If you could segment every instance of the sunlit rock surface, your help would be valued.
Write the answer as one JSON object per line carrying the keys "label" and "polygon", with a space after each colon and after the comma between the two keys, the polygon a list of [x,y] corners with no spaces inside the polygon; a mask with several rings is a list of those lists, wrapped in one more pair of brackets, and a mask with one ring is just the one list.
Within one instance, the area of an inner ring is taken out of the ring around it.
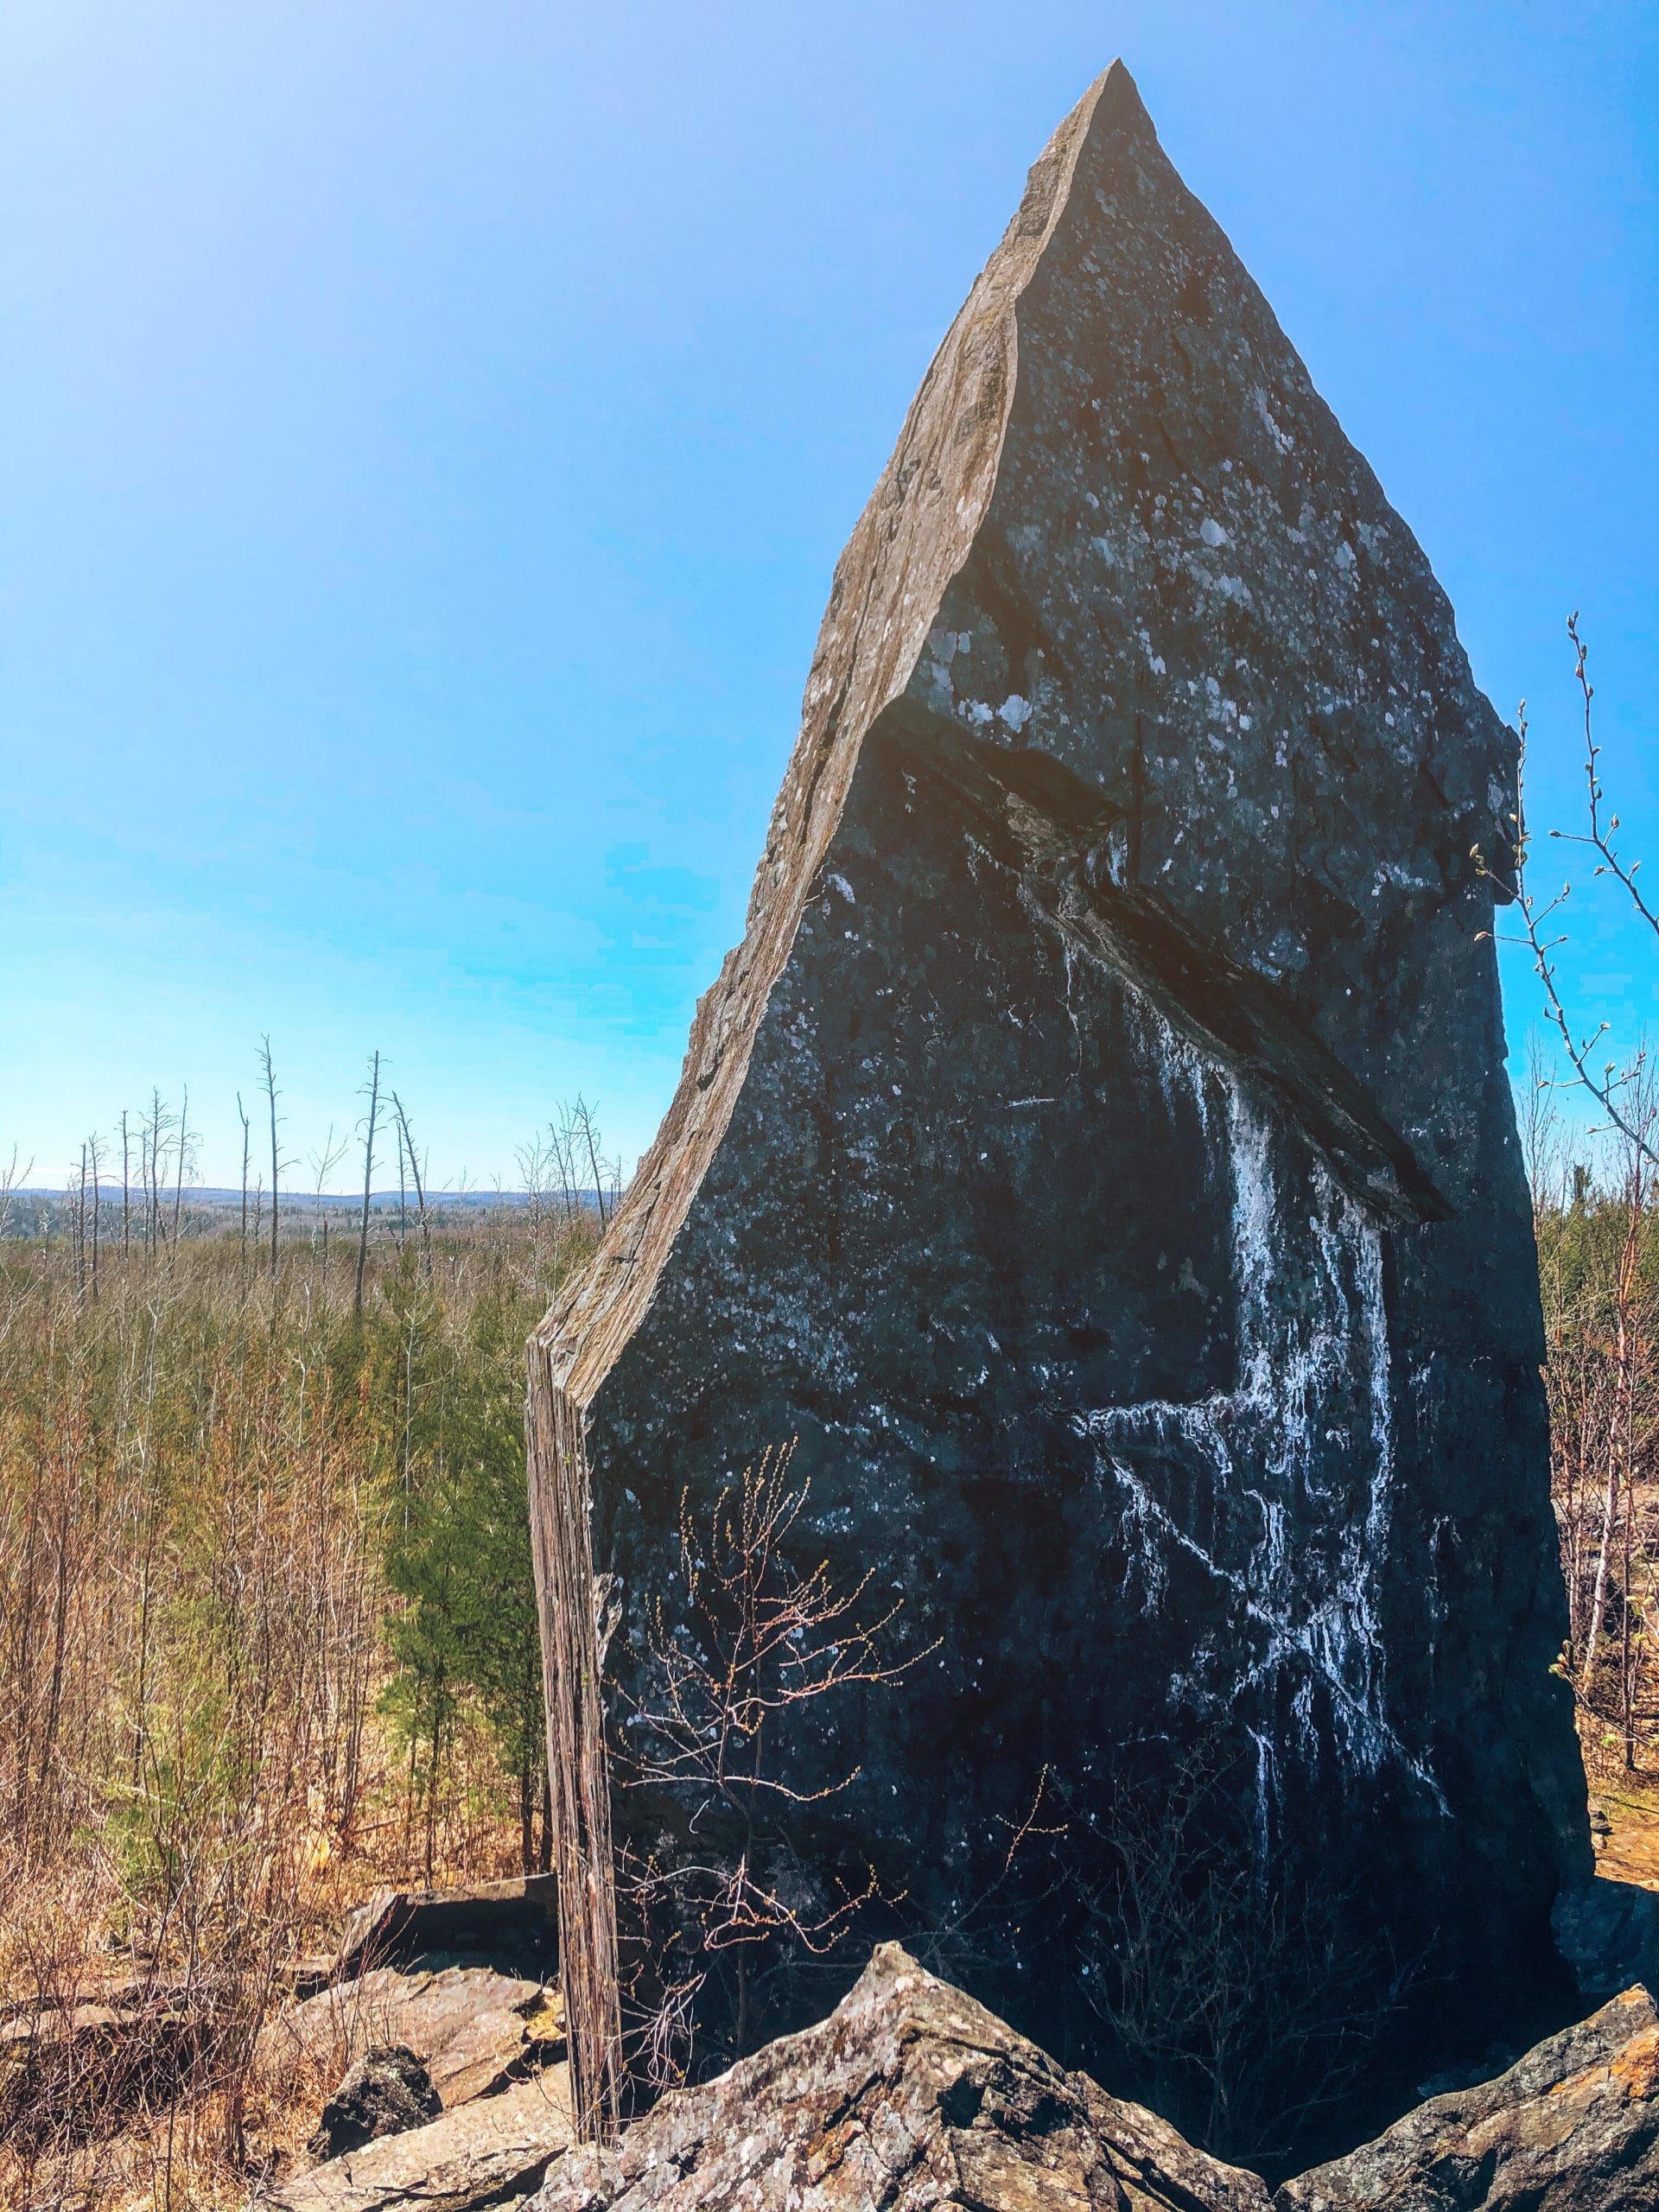
{"label": "sunlit rock surface", "polygon": [[531,2212],[864,2212],[877,2204],[900,2212],[978,2207],[978,2212],[1269,2212],[1268,2192],[1258,2177],[1204,2156],[1153,2113],[1108,2096],[1087,2076],[1071,2074],[965,1995],[923,1971],[896,1946],[883,1946],[829,2020],[768,2047],[713,2083],[667,2097],[613,2150],[575,2150],[555,2166]]}
{"label": "sunlit rock surface", "polygon": [[1380,2139],[1287,2183],[1274,2198],[1274,2212],[1649,2212],[1659,2200],[1659,2018],[1646,1988],[1627,1989],[1594,2015],[1545,2040],[1499,2076],[1465,2089],[1434,2097],[1404,2116]]}
{"label": "sunlit rock surface", "polygon": [[[679,1093],[600,1255],[531,1345],[532,1478],[558,1786],[563,1939],[577,2069],[598,2067],[608,2028],[611,1835],[636,1865],[737,1860],[810,1923],[875,1878],[880,1900],[817,1974],[737,1985],[730,1953],[701,1956],[692,1915],[678,1955],[713,2050],[810,2018],[879,1931],[931,1943],[957,1979],[1051,2045],[1090,2055],[1085,1898],[1110,1901],[1124,1790],[1193,1753],[1222,1770],[1242,1852],[1269,1885],[1306,1872],[1365,1946],[1500,2009],[1547,1973],[1551,1897],[1591,1868],[1567,1692],[1549,1673],[1565,1625],[1550,1522],[1535,1271],[1488,931],[1513,800],[1515,743],[1472,682],[1444,594],[1218,229],[1170,168],[1126,71],[1115,67],[1063,124],[931,370],[838,570],[741,944],[699,1008]],[[918,1660],[899,1683],[797,1705],[768,1724],[767,1772],[816,1802],[747,1835],[709,1795],[631,1789],[662,1636],[687,1637],[679,1535],[767,1446],[793,1439],[810,1495],[792,1541],[875,1618],[901,1600],[882,1648]]]}

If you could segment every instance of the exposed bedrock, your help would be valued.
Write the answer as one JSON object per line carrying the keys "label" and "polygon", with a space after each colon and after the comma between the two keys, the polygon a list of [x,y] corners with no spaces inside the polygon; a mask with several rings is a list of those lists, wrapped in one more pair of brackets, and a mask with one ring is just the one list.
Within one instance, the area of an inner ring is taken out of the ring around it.
{"label": "exposed bedrock", "polygon": [[[1536,1275],[1488,931],[1514,796],[1515,742],[1474,685],[1444,594],[1222,234],[1166,160],[1128,73],[1116,66],[1090,89],[1035,166],[1020,209],[937,355],[836,576],[741,944],[699,1008],[679,1092],[599,1255],[531,1344],[531,1470],[555,1765],[566,1998],[582,2094],[607,2093],[620,1979],[635,1990],[640,1893],[612,1868],[684,1869],[671,1963],[712,2056],[814,2017],[880,1934],[897,1932],[1067,2059],[1106,2064],[1123,1993],[1087,2001],[1113,1974],[1129,1828],[1193,1856],[1194,1912],[1252,1894],[1362,1980],[1404,1975],[1427,2024],[1547,1999],[1554,1892],[1591,1872],[1584,1795],[1566,1687],[1549,1673],[1566,1624],[1549,1510]],[[682,1569],[682,1523],[706,1536],[733,1478],[791,1438],[802,1503],[785,1548],[856,1604],[899,1678],[785,1704],[765,1720],[766,1804],[702,1783],[663,1728],[665,1655],[716,1656]],[[835,1953],[708,1947],[710,1883],[735,1870],[805,1929],[868,1891]]]}

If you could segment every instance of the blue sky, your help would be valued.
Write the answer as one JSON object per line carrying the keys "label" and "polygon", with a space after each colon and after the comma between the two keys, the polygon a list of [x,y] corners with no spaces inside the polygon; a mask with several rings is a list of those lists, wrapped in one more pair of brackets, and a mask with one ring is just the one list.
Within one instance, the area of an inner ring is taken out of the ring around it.
{"label": "blue sky", "polygon": [[[517,5],[504,0],[11,0],[0,35],[0,278],[11,308],[0,360],[0,1139],[54,1181],[85,1131],[188,1079],[207,1180],[230,1180],[259,1035],[270,1033],[297,1158],[354,1116],[364,1057],[380,1047],[443,1180],[512,1176],[514,1148],[563,1096],[597,1097],[608,1142],[632,1161],[671,1094],[692,1007],[740,925],[834,559],[882,464],[914,386],[1054,124],[1114,54],[1129,61],[1172,157],[1224,226],[1449,588],[1478,676],[1503,711],[1532,702],[1535,814],[1567,819],[1577,766],[1565,613],[1581,607],[1595,657],[1608,761],[1635,850],[1659,851],[1655,590],[1659,338],[1659,12],[1649,6],[995,3]],[[1631,1029],[1659,1017],[1651,950],[1587,908],[1571,952],[1583,1005]],[[1532,1016],[1525,970],[1510,967],[1511,1034]]]}

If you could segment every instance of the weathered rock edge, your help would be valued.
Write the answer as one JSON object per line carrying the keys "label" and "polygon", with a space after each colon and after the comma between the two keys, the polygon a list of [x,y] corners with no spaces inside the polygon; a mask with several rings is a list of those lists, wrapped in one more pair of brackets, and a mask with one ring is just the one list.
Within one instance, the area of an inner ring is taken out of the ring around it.
{"label": "weathered rock edge", "polygon": [[[1070,2074],[980,2005],[921,1969],[898,1946],[883,1946],[836,2012],[820,2025],[770,2045],[706,2087],[670,2094],[615,2146],[575,2149],[553,2170],[533,2203],[540,2212],[861,2212],[877,2203],[894,2212],[954,2205],[1001,2212],[1048,2207],[1109,2212],[1268,2212],[1269,2191],[1260,2177],[1205,2157],[1148,2110],[1109,2096],[1084,2074]],[[1537,2047],[1497,2079],[1425,2102],[1373,2143],[1284,2184],[1271,2198],[1273,2212],[1646,2212],[1659,2198],[1659,2015],[1639,1986]]]}
{"label": "weathered rock edge", "polygon": [[376,2139],[254,2197],[252,2212],[474,2212],[474,2209],[522,2203],[574,2139],[567,2068],[562,2067],[460,2107],[420,2126]]}
{"label": "weathered rock edge", "polygon": [[1274,2212],[1649,2212],[1659,2201],[1659,2017],[1649,1992],[1639,1986],[1626,1991],[1591,2017],[1541,2043],[1492,2082],[1428,2100],[1367,2145],[1283,2184],[1274,2199]]}
{"label": "weathered rock edge", "polygon": [[768,2046],[705,2087],[671,2093],[613,2149],[588,2145],[566,2155],[533,2201],[536,2212],[921,2212],[929,2206],[968,2205],[986,2212],[1268,2212],[1268,2193],[1260,2178],[1205,2157],[1147,2110],[1109,2097],[1085,2075],[1071,2074],[974,2000],[924,1971],[896,1945],[883,1945],[828,2021]]}

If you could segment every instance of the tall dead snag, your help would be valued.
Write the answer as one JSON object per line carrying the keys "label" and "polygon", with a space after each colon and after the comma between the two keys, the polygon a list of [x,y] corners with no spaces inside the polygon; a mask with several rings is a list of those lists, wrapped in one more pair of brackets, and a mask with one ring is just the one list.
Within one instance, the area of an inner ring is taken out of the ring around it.
{"label": "tall dead snag", "polygon": [[239,1262],[241,1279],[245,1286],[248,1252],[251,1126],[239,1090],[236,1095],[236,1103],[242,1130],[239,1242]]}
{"label": "tall dead snag", "polygon": [[270,1265],[273,1282],[276,1273],[278,1256],[279,1209],[278,1192],[280,1168],[278,1141],[277,1091],[274,1077],[274,1067],[269,1035],[262,1039],[260,1059],[262,1075],[268,1103],[272,1180],[270,1197]]}
{"label": "tall dead snag", "polygon": [[130,1247],[130,1197],[128,1112],[124,1109],[120,1119],[122,1149],[122,1253],[124,1260],[128,1256]]}
{"label": "tall dead snag", "polygon": [[414,1147],[405,1110],[402,1106],[399,1095],[394,1090],[391,1095],[400,1141],[400,1162],[405,1160],[415,1185],[418,1220],[422,1238],[423,1267],[429,1281],[432,1271],[432,1254],[424,1184],[418,1156]]}
{"label": "tall dead snag", "polygon": [[364,1283],[366,1262],[373,1154],[378,1102],[379,1052],[376,1051],[372,1057],[369,1107],[365,1144],[365,1175],[354,1291],[354,1314],[360,1318],[363,1304]]}
{"label": "tall dead snag", "polygon": [[102,1162],[98,1135],[94,1133],[87,1141],[87,1155],[90,1165],[92,1181],[91,1224],[92,1228],[91,1263],[91,1290],[93,1301],[97,1302],[99,1289],[99,1256]]}
{"label": "tall dead snag", "polygon": [[181,1104],[178,1127],[177,1154],[172,1217],[172,1239],[176,1247],[181,1230],[182,1197],[189,1163],[188,1092],[187,1084],[182,1087]]}

